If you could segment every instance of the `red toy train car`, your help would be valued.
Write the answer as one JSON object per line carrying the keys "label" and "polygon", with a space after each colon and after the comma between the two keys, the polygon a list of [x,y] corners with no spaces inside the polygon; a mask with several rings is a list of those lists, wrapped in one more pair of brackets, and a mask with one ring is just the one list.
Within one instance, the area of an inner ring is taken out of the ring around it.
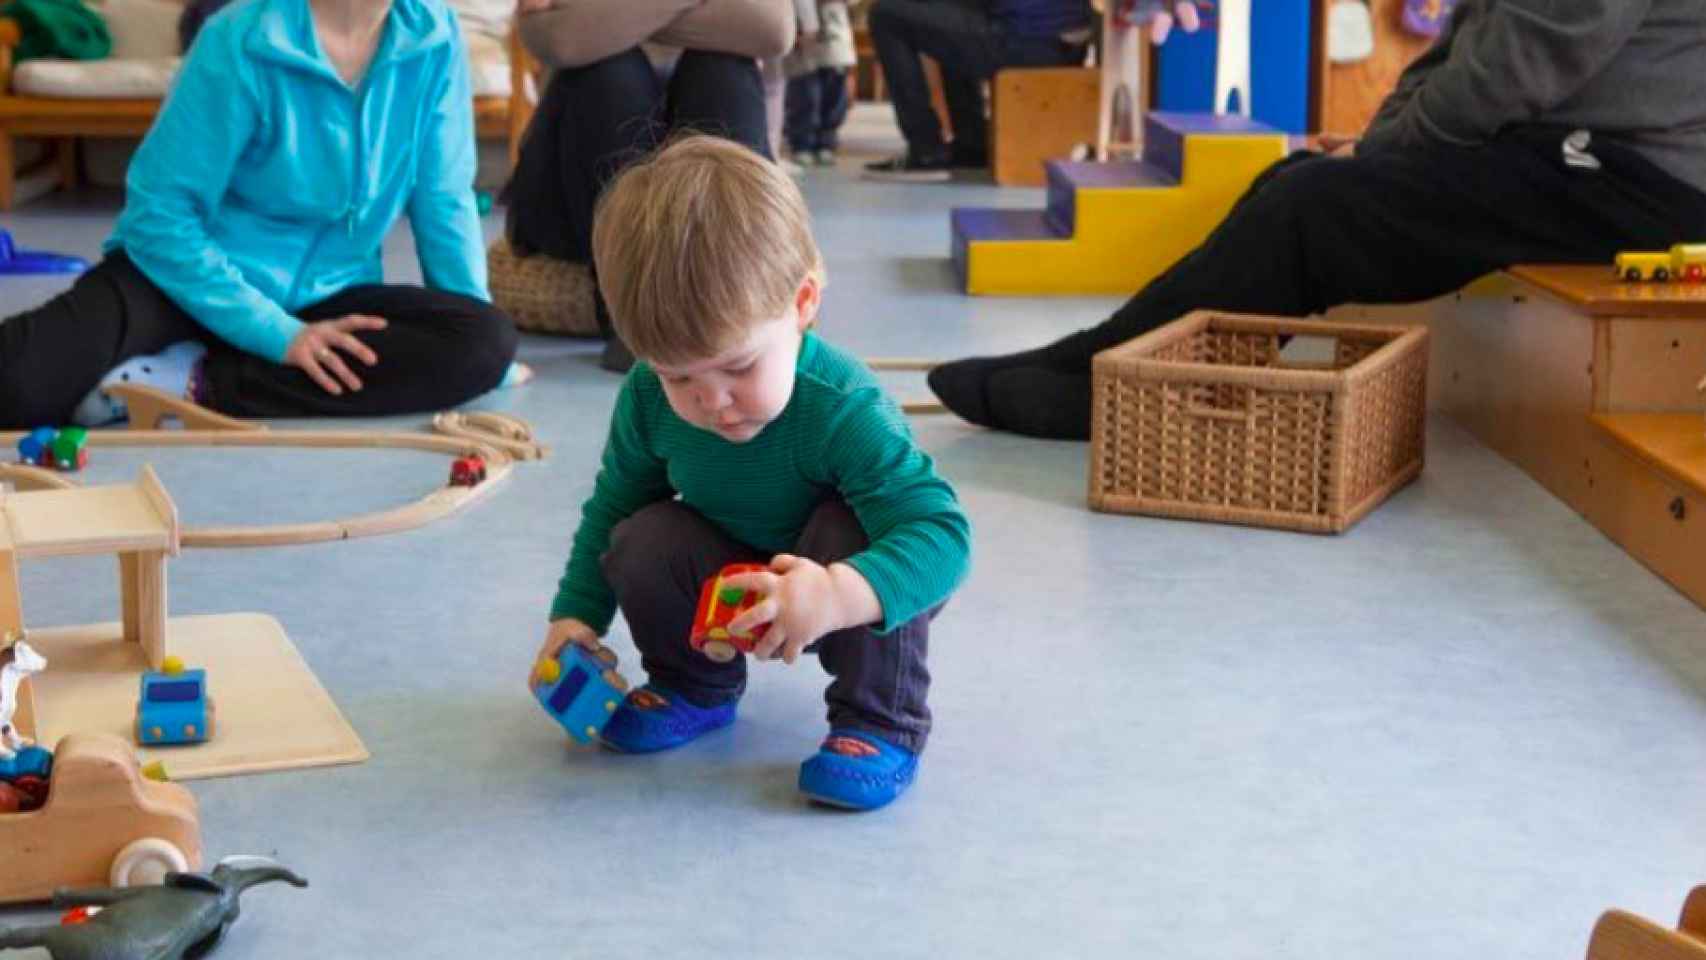
{"label": "red toy train car", "polygon": [[484,458],[478,455],[469,455],[458,459],[452,463],[449,481],[449,486],[476,486],[486,479],[487,472]]}
{"label": "red toy train car", "polygon": [[769,630],[769,623],[761,624],[750,632],[736,634],[727,629],[730,622],[763,599],[758,592],[725,585],[725,579],[739,574],[766,571],[768,567],[758,564],[731,564],[722,568],[717,575],[708,579],[703,585],[690,637],[690,645],[710,659],[720,663],[732,661],[739,653],[751,653],[756,643]]}

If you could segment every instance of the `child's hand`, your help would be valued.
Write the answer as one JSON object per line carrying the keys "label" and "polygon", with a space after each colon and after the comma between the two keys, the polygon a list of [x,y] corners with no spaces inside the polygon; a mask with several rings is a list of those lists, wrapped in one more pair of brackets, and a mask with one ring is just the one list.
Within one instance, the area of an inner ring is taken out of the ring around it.
{"label": "child's hand", "polygon": [[752,654],[761,660],[778,655],[788,664],[794,663],[804,648],[830,632],[881,619],[881,605],[869,584],[856,570],[842,563],[826,567],[811,560],[781,553],[771,561],[769,572],[740,574],[724,581],[730,586],[757,591],[765,598],[729,623],[730,632],[749,632],[765,622],[771,629],[756,643]]}
{"label": "child's hand", "polygon": [[563,618],[552,622],[540,651],[529,666],[529,689],[533,683],[533,670],[540,661],[554,661],[565,647],[571,642],[596,653],[601,647],[598,634],[587,625],[575,618]]}

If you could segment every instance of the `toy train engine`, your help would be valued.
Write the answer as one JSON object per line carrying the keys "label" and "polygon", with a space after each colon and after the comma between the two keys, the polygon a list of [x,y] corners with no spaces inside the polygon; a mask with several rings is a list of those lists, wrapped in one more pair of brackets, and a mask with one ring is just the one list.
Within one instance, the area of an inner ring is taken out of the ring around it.
{"label": "toy train engine", "polygon": [[163,670],[146,672],[142,675],[135,721],[136,742],[144,746],[201,743],[212,737],[216,723],[215,705],[207,695],[205,669],[186,670],[175,657],[168,657]]}
{"label": "toy train engine", "polygon": [[484,481],[487,475],[487,469],[483,457],[474,454],[456,459],[452,464],[449,481],[449,486],[458,486],[473,487]]}
{"label": "toy train engine", "polygon": [[732,564],[725,567],[703,584],[689,644],[714,662],[729,662],[740,653],[752,653],[757,641],[769,630],[769,623],[762,624],[751,631],[737,634],[729,630],[729,624],[742,613],[759,603],[763,598],[759,593],[724,584],[725,579],[740,574],[766,571],[767,567],[757,564]]}
{"label": "toy train engine", "polygon": [[614,668],[617,661],[614,653],[602,647],[595,653],[570,642],[555,660],[541,660],[535,666],[531,682],[536,697],[547,712],[579,743],[594,743],[628,690],[628,683]]}
{"label": "toy train engine", "polygon": [[1667,251],[1621,252],[1616,259],[1616,274],[1620,279],[1630,282],[1650,281],[1660,283],[1675,281],[1697,283],[1706,281],[1706,244],[1676,244]]}

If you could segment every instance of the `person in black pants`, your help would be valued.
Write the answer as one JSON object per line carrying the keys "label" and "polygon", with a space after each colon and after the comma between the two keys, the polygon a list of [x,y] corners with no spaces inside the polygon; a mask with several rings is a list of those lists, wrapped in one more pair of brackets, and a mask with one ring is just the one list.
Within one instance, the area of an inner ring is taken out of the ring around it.
{"label": "person in black pants", "polygon": [[[1612,263],[1618,250],[1657,249],[1706,236],[1706,120],[1699,85],[1676,85],[1667,77],[1706,77],[1706,7],[1695,0],[1656,0],[1630,5],[1619,0],[1464,0],[1444,38],[1408,69],[1358,144],[1342,156],[1296,153],[1262,174],[1203,244],[1156,278],[1105,322],[1031,351],[951,362],[929,373],[929,386],[950,410],[973,423],[1044,438],[1087,439],[1090,425],[1092,356],[1200,308],[1299,316],[1347,303],[1414,303],[1448,293],[1487,273],[1525,261]],[[1532,56],[1510,57],[1509,50],[1538,51]]]}
{"label": "person in black pants", "polygon": [[[508,237],[517,255],[543,254],[565,261],[590,263],[592,224],[597,201],[603,190],[626,165],[647,154],[672,135],[688,130],[731,139],[770,159],[763,87],[759,69],[752,57],[704,50],[686,50],[665,82],[646,55],[637,47],[585,66],[556,69],[529,127],[515,172],[503,195],[509,210]],[[616,371],[626,370],[633,358],[610,327],[602,295],[597,298],[600,326],[608,340],[602,365]]]}
{"label": "person in black pants", "polygon": [[[155,386],[237,416],[379,415],[449,407],[496,386],[510,375],[517,339],[511,321],[488,303],[480,223],[473,194],[474,134],[466,52],[453,15],[438,0],[256,0],[205,25],[128,172],[126,202],[103,261],[46,304],[0,322],[0,429],[110,421],[125,413],[101,386],[123,380]],[[381,242],[400,216],[410,218],[425,286],[382,285]],[[365,85],[360,112],[341,110],[356,82]]]}
{"label": "person in black pants", "polygon": [[[1000,69],[1011,67],[1054,67],[1084,62],[1092,13],[1086,0],[876,0],[869,12],[869,29],[907,146],[905,154],[867,165],[866,176],[875,179],[920,182],[947,180],[953,167],[987,167],[987,130],[983,85]],[[940,65],[953,136],[952,144],[945,143],[921,61],[927,55]]]}

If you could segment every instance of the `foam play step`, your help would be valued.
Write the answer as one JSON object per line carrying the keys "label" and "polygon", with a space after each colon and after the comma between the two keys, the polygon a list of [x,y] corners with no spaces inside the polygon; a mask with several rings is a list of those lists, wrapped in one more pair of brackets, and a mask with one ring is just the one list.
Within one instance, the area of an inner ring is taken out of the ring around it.
{"label": "foam play step", "polygon": [[951,216],[952,256],[967,293],[1022,295],[1049,294],[1131,294],[1202,241],[1259,173],[1286,154],[1286,135],[1241,117],[1153,113],[1145,117],[1145,144],[1142,162],[1096,163],[1049,161],[1047,203],[1042,211],[981,208],[957,208]]}

